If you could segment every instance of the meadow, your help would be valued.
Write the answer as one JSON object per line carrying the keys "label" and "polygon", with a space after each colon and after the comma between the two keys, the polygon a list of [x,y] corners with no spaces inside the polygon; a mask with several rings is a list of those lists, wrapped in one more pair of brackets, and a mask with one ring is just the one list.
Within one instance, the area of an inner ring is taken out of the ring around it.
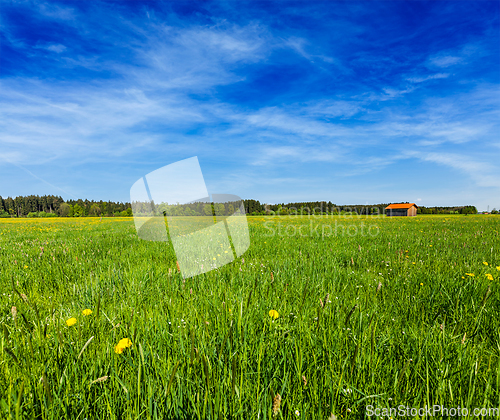
{"label": "meadow", "polygon": [[251,244],[244,256],[218,269],[184,280],[178,271],[172,245],[138,239],[132,218],[1,219],[0,224],[0,419],[333,419],[366,418],[367,407],[419,407],[439,405],[452,408],[500,407],[500,216],[463,216],[420,216],[412,218],[355,217],[248,217]]}

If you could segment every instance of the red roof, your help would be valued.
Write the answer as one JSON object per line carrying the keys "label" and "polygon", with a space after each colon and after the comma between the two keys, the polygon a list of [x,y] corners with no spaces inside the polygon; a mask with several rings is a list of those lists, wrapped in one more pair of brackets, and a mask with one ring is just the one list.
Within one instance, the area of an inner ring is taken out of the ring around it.
{"label": "red roof", "polygon": [[414,206],[418,208],[418,206],[414,203],[402,203],[398,204],[390,204],[390,205],[385,208],[387,209],[408,209]]}

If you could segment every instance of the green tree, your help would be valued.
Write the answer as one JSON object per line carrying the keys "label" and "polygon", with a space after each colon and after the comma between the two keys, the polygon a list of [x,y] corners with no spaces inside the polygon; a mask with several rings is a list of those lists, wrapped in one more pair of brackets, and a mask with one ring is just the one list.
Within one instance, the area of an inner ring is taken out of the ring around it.
{"label": "green tree", "polygon": [[84,211],[83,207],[78,204],[75,204],[73,207],[73,216],[76,217],[83,217],[84,215]]}
{"label": "green tree", "polygon": [[133,215],[132,209],[130,208],[128,208],[126,209],[120,213],[120,216],[123,217],[132,217]]}
{"label": "green tree", "polygon": [[92,216],[97,217],[101,215],[101,209],[98,204],[93,204],[90,209],[89,212],[89,216]]}
{"label": "green tree", "polygon": [[71,206],[70,205],[66,203],[62,203],[59,207],[57,213],[62,217],[68,217],[69,215]]}
{"label": "green tree", "polygon": [[204,215],[207,216],[211,216],[213,215],[212,210],[212,205],[210,204],[205,204],[203,208]]}

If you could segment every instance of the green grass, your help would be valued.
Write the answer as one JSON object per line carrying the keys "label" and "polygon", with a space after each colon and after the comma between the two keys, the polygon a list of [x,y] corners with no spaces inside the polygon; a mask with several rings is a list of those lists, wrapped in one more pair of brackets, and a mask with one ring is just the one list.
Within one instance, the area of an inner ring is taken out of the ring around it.
{"label": "green grass", "polygon": [[[0,418],[81,419],[139,419],[272,418],[273,397],[280,393],[282,400],[277,418],[327,419],[333,413],[339,418],[364,418],[367,405],[382,407],[438,405],[468,407],[500,407],[500,269],[500,216],[428,216],[411,218],[282,217],[278,218],[248,217],[252,245],[242,258],[217,270],[185,280],[177,273],[175,253],[169,244],[138,240],[132,219],[53,219],[0,221],[0,336]],[[129,338],[133,344],[119,355],[113,350],[121,338]],[[75,316],[77,324],[68,328],[65,320]],[[270,309],[279,311],[279,318],[273,321],[269,314]],[[85,308],[94,311],[87,317],[81,313]],[[18,308],[15,320],[10,308]]]}

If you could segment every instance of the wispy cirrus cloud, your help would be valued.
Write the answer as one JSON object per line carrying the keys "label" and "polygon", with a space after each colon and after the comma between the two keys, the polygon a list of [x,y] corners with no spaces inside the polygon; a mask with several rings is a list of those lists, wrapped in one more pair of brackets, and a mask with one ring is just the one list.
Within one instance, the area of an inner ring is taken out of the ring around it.
{"label": "wispy cirrus cloud", "polygon": [[448,67],[458,64],[464,61],[464,57],[458,56],[446,55],[440,54],[440,55],[430,58],[429,63],[434,66],[445,68]]}
{"label": "wispy cirrus cloud", "polygon": [[451,153],[425,153],[423,154],[415,154],[422,160],[447,166],[465,173],[471,177],[479,187],[489,187],[500,188],[500,165],[485,161],[479,161],[473,158],[459,154]]}
{"label": "wispy cirrus cloud", "polygon": [[413,83],[421,83],[430,80],[447,78],[450,75],[447,73],[436,73],[438,74],[434,74],[422,77],[412,77],[405,79]]}

